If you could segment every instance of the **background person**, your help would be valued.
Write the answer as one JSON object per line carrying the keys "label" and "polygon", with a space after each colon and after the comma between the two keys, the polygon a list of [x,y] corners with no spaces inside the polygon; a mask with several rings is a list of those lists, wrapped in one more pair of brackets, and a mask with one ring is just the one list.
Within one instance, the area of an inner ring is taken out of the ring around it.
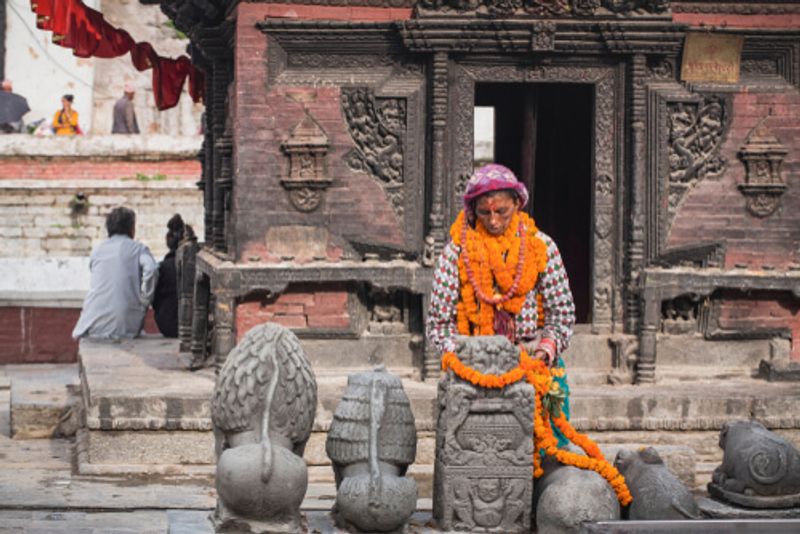
{"label": "background person", "polygon": [[168,231],[166,235],[166,243],[169,251],[159,265],[159,271],[158,280],[153,301],[153,306],[155,313],[155,320],[160,332],[166,337],[175,339],[178,335],[178,287],[175,257],[178,247],[185,237],[193,234],[190,226],[185,225],[180,215],[176,213],[167,223]]}
{"label": "background person", "polygon": [[82,133],[78,123],[78,112],[72,108],[74,96],[70,94],[66,94],[61,98],[62,108],[54,114],[52,125],[55,135],[76,135]]}
{"label": "background person", "polygon": [[127,207],[117,207],[110,212],[105,221],[109,238],[99,244],[92,252],[90,262],[91,277],[89,291],[85,298],[80,317],[72,333],[73,338],[87,337],[116,339],[137,337],[142,329],[146,312],[153,298],[158,274],[157,265],[147,246],[135,240],[135,213]]}
{"label": "background person", "polygon": [[112,134],[139,134],[140,132],[137,121],[133,102],[135,94],[135,86],[130,82],[126,82],[124,86],[124,95],[114,104],[113,116]]}
{"label": "background person", "polygon": [[9,80],[3,80],[0,93],[0,133],[4,134],[15,133],[22,133],[24,126],[22,118],[30,109],[27,101],[24,97],[13,92],[13,83]]}

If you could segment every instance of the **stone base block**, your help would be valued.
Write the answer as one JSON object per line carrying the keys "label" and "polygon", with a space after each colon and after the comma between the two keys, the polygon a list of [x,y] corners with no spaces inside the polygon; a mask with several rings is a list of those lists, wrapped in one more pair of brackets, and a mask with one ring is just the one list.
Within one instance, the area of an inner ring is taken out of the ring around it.
{"label": "stone base block", "polygon": [[11,434],[14,439],[48,439],[54,436],[58,427],[64,408],[59,406],[43,406],[29,405],[15,406],[12,400],[11,411]]}
{"label": "stone base block", "polygon": [[[738,520],[755,519],[768,519],[772,520],[795,519],[800,519],[800,507],[792,507],[780,509],[758,509],[738,507],[709,497],[699,497],[696,501],[702,512],[706,516],[713,519]],[[800,532],[800,521],[798,521],[795,528],[794,532]]]}
{"label": "stone base block", "polygon": [[795,361],[787,362],[782,362],[767,360],[761,360],[759,367],[759,376],[770,382],[783,381],[800,382],[800,362]]}
{"label": "stone base block", "polygon": [[110,475],[143,474],[178,475],[211,475],[215,472],[214,440],[212,432],[174,431],[94,431],[80,430],[76,446],[79,473],[86,475]]}

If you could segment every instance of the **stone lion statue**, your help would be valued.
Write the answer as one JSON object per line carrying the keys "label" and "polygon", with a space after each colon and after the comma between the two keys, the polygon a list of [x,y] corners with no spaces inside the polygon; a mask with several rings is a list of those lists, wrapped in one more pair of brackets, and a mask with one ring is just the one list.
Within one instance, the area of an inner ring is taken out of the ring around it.
{"label": "stone lion statue", "polygon": [[317,400],[317,387],[311,367],[296,336],[289,330],[277,324],[268,323],[252,328],[230,353],[217,378],[212,401],[212,417],[216,442],[218,503],[214,518],[218,528],[239,528],[256,532],[272,531],[291,532],[300,529],[299,508],[307,488],[307,468],[302,456],[312,428]]}

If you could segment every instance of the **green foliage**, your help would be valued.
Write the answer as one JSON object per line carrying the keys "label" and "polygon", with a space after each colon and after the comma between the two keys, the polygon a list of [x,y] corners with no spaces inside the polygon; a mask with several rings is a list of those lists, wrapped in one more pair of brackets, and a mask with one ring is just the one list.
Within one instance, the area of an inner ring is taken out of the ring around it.
{"label": "green foliage", "polygon": [[175,38],[184,40],[188,40],[188,36],[183,32],[176,27],[173,21],[170,20],[164,23],[163,25],[173,30]]}
{"label": "green foliage", "polygon": [[161,173],[157,173],[150,175],[142,173],[136,173],[136,175],[132,177],[126,177],[122,180],[134,180],[142,182],[159,181],[164,181],[168,178],[166,175]]}

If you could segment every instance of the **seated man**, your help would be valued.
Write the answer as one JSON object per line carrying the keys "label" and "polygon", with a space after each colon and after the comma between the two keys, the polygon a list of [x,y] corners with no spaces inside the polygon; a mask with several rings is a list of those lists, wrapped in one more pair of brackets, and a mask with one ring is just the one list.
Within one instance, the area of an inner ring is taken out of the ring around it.
{"label": "seated man", "polygon": [[106,218],[106,226],[109,237],[92,251],[90,263],[91,279],[89,292],[86,296],[81,314],[72,334],[73,338],[87,337],[98,338],[132,338],[138,336],[142,329],[146,312],[153,297],[158,275],[157,265],[147,246],[135,240],[135,213],[129,208],[119,207],[112,210]]}

